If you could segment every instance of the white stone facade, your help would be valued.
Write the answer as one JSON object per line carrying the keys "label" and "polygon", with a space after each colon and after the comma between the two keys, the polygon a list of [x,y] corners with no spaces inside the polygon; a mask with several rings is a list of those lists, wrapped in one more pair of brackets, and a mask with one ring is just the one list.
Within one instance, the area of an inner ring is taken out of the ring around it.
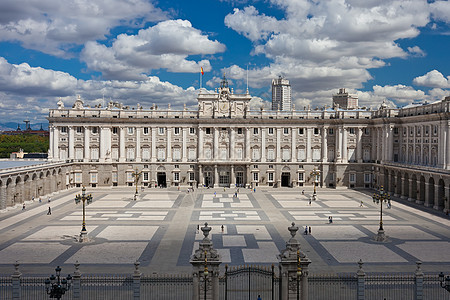
{"label": "white stone facade", "polygon": [[71,165],[72,184],[97,186],[134,185],[132,173],[136,168],[144,173],[138,184],[149,187],[162,186],[244,186],[299,187],[312,185],[314,180],[309,173],[315,168],[321,172],[317,185],[329,187],[368,188],[383,185],[390,193],[440,209],[448,209],[450,182],[450,125],[449,116],[450,98],[431,104],[413,106],[401,109],[351,110],[251,111],[248,106],[251,96],[234,94],[224,81],[214,94],[202,94],[198,96],[199,110],[150,109],[128,109],[110,103],[107,108],[87,108],[79,98],[72,109],[66,109],[60,105],[58,109],[51,109],[49,114],[50,138],[49,158],[54,161],[68,161]]}

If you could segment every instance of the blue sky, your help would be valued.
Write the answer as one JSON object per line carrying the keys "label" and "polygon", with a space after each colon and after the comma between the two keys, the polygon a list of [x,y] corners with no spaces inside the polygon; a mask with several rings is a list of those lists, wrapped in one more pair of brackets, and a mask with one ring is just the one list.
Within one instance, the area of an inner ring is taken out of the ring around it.
{"label": "blue sky", "polygon": [[342,87],[359,95],[360,106],[376,107],[384,101],[396,108],[413,102],[436,101],[450,95],[450,5],[449,1],[335,0],[199,0],[195,1],[107,0],[5,0],[0,2],[0,119],[21,122],[26,116],[34,123],[42,122],[60,98],[70,108],[78,95],[90,106],[111,100],[131,106],[141,105],[148,109],[153,103],[165,108],[169,102],[173,109],[185,105],[195,110],[200,80],[200,67],[204,68],[203,87],[211,91],[218,86],[224,72],[235,92],[245,92],[248,67],[249,90],[252,98],[252,107],[256,108],[271,100],[271,79],[282,75],[291,81],[293,101],[297,108],[331,106],[331,96]]}

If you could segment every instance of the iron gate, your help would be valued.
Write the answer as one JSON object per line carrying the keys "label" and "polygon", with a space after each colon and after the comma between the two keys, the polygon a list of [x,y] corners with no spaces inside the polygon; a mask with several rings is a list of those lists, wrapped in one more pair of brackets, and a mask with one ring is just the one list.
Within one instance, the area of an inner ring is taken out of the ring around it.
{"label": "iron gate", "polygon": [[274,264],[270,267],[256,266],[239,266],[228,268],[228,264],[225,267],[225,275],[221,280],[224,286],[224,298],[220,298],[227,300],[239,300],[248,299],[250,300],[257,299],[259,294],[263,300],[275,300],[279,299],[279,288],[280,282],[279,277],[276,276],[274,270]]}

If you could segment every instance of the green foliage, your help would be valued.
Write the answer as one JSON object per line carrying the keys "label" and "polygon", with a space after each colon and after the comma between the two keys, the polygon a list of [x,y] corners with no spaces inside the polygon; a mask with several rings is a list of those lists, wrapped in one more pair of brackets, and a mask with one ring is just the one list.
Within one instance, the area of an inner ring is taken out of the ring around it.
{"label": "green foliage", "polygon": [[36,135],[24,134],[26,135],[0,135],[0,158],[9,158],[12,152],[17,152],[21,149],[27,153],[47,153],[49,146],[49,137],[38,136]]}

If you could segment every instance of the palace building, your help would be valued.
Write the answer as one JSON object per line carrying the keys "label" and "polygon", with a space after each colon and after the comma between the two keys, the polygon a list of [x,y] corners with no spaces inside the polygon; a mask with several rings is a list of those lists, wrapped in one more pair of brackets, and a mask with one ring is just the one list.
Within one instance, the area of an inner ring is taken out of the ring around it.
{"label": "palace building", "polygon": [[[61,179],[60,187],[88,185],[92,187],[134,185],[136,171],[143,172],[138,184],[149,188],[178,186],[185,187],[285,187],[300,188],[316,184],[321,187],[373,188],[381,185],[394,196],[400,197],[442,210],[448,211],[450,194],[450,96],[434,103],[411,105],[398,109],[392,109],[382,105],[376,110],[331,108],[323,110],[250,110],[249,103],[252,98],[248,91],[244,94],[235,94],[224,78],[219,88],[212,93],[202,92],[198,95],[198,110],[172,110],[169,104],[165,110],[154,106],[147,110],[140,106],[133,109],[111,102],[105,107],[88,108],[78,96],[72,108],[65,108],[60,100],[56,109],[50,109],[49,116],[50,143],[49,160],[54,163],[65,162]],[[321,176],[312,176],[312,170],[318,170]],[[0,185],[5,188],[6,179],[1,178]],[[13,184],[19,179],[13,178],[9,182]]]}

